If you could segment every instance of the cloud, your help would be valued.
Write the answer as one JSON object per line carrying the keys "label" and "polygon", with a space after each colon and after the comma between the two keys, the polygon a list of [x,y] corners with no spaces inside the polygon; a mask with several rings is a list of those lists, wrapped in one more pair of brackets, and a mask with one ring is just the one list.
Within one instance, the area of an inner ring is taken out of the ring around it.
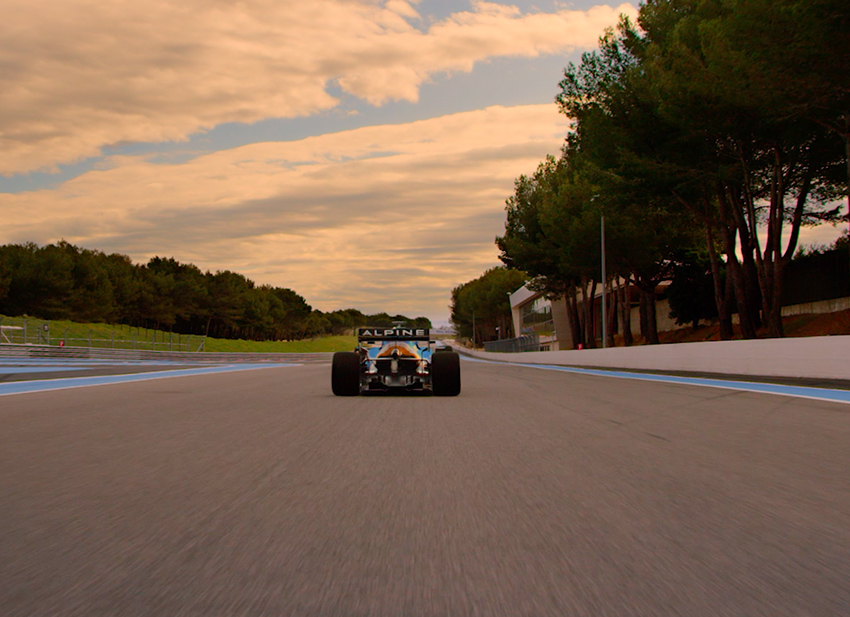
{"label": "cloud", "polygon": [[293,288],[323,311],[349,307],[446,318],[451,288],[476,277],[498,263],[494,237],[503,231],[505,199],[511,194],[516,176],[533,171],[546,154],[558,152],[567,128],[567,119],[559,115],[554,104],[510,107],[494,107],[405,124],[370,127],[287,142],[260,143],[210,154],[179,164],[163,165],[143,157],[112,157],[103,170],[91,171],[54,189],[0,196],[6,241],[47,243],[63,238],[80,246],[127,254],[139,262],[160,254],[207,269],[229,269],[245,274],[257,282]]}
{"label": "cloud", "polygon": [[126,2],[115,0],[64,0],[46,5],[22,0],[4,0],[0,40],[0,175],[22,173],[99,155],[104,146],[128,142],[180,141],[197,132],[228,122],[252,123],[262,119],[306,116],[336,107],[340,101],[328,92],[332,86],[377,106],[389,100],[417,101],[420,85],[440,74],[471,70],[475,63],[501,56],[530,57],[595,46],[602,29],[615,23],[619,13],[635,14],[634,6],[598,6],[586,11],[564,10],[553,13],[523,13],[514,7],[474,1],[471,9],[429,24],[417,14],[414,4],[402,1],[313,0],[306,2],[201,0]]}

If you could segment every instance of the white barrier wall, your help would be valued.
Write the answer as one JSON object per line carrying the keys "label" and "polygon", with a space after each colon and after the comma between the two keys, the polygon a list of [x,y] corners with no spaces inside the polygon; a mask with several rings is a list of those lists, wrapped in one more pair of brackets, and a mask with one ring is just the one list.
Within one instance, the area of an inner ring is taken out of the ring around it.
{"label": "white barrier wall", "polygon": [[762,376],[850,379],[850,336],[823,336],[774,339],[719,341],[583,350],[517,353],[513,354],[463,351],[478,358],[520,363],[551,364],[585,367],[672,371],[683,371]]}

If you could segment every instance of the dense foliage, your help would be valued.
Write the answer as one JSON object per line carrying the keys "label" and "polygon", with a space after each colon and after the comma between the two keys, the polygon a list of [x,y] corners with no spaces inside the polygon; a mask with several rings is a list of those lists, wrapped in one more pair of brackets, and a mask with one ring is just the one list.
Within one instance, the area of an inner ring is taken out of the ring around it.
{"label": "dense foliage", "polygon": [[508,295],[524,285],[528,277],[524,272],[503,267],[497,267],[489,270],[480,277],[456,287],[452,292],[451,311],[451,320],[459,337],[474,340],[478,343],[499,338],[510,338],[514,336]]}
{"label": "dense foliage", "polygon": [[[801,226],[842,219],[836,204],[850,179],[850,14],[850,4],[843,0],[650,0],[640,8],[637,25],[625,19],[601,38],[599,48],[566,68],[557,103],[574,122],[560,159],[548,158],[532,176],[520,176],[508,204],[505,234],[497,239],[503,262],[532,274],[534,286],[554,296],[566,296],[574,341],[594,345],[592,303],[582,302],[601,284],[615,303],[622,290],[611,288],[624,280],[640,290],[642,332],[648,342],[656,342],[654,303],[657,283],[672,280],[676,317],[685,322],[717,314],[723,339],[732,337],[732,310],[738,311],[742,336],[751,338],[762,325],[769,336],[782,336],[781,308],[785,273],[797,247]],[[599,228],[602,216],[606,221],[608,280],[600,280]],[[702,311],[692,300],[710,290],[715,307]]]}
{"label": "dense foliage", "polygon": [[430,327],[429,319],[421,317],[412,320],[400,315],[366,315],[354,308],[325,313],[312,309],[300,295],[289,289],[256,284],[245,276],[230,271],[202,272],[197,266],[181,263],[172,258],[154,257],[145,265],[133,264],[129,257],[80,248],[63,241],[41,247],[34,244],[0,246],[0,314],[15,316],[26,314],[46,319],[67,319],[77,321],[115,323],[170,330],[181,333],[256,340],[294,340],[329,334],[341,334],[359,325],[391,326],[393,321],[404,321],[420,327]]}

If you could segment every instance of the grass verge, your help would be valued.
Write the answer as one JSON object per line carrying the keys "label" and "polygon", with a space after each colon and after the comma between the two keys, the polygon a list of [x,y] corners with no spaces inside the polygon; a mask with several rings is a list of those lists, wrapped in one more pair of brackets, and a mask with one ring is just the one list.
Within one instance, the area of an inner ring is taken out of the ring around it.
{"label": "grass verge", "polygon": [[218,339],[193,335],[185,335],[143,328],[99,323],[80,323],[63,320],[46,320],[29,317],[9,317],[0,315],[0,326],[11,326],[16,329],[4,329],[0,338],[0,343],[24,343],[57,346],[63,343],[68,346],[167,351],[197,351],[202,345],[205,352],[263,352],[290,353],[333,352],[353,349],[356,345],[356,336],[335,336],[299,341],[257,341]]}
{"label": "grass verge", "polygon": [[356,337],[350,336],[331,336],[314,339],[295,341],[254,341],[219,339],[207,338],[204,350],[208,352],[251,352],[300,353],[323,352],[350,351],[356,346]]}

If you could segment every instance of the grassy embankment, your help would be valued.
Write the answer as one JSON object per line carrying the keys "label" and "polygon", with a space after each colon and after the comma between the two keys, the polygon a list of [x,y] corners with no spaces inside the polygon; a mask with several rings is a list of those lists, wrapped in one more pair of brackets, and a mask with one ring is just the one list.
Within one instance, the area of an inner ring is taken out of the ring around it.
{"label": "grassy embankment", "polygon": [[[253,341],[207,338],[195,335],[182,335],[136,327],[98,323],[80,323],[63,320],[49,320],[26,318],[26,342],[32,344],[48,344],[58,346],[62,340],[69,346],[89,346],[89,339],[93,347],[132,349],[188,351],[197,351],[202,345],[205,352],[270,352],[287,353],[328,352],[350,350],[356,345],[356,336],[336,336],[297,341]],[[0,316],[0,325],[23,327],[25,318]],[[23,343],[23,329],[3,332],[14,343]],[[49,330],[43,330],[44,324],[48,324]],[[9,342],[4,338],[0,337],[0,342]]]}
{"label": "grassy embankment", "polygon": [[254,341],[219,339],[207,338],[205,348],[209,352],[263,352],[296,353],[349,351],[356,346],[356,336],[330,336],[321,338],[296,341]]}

